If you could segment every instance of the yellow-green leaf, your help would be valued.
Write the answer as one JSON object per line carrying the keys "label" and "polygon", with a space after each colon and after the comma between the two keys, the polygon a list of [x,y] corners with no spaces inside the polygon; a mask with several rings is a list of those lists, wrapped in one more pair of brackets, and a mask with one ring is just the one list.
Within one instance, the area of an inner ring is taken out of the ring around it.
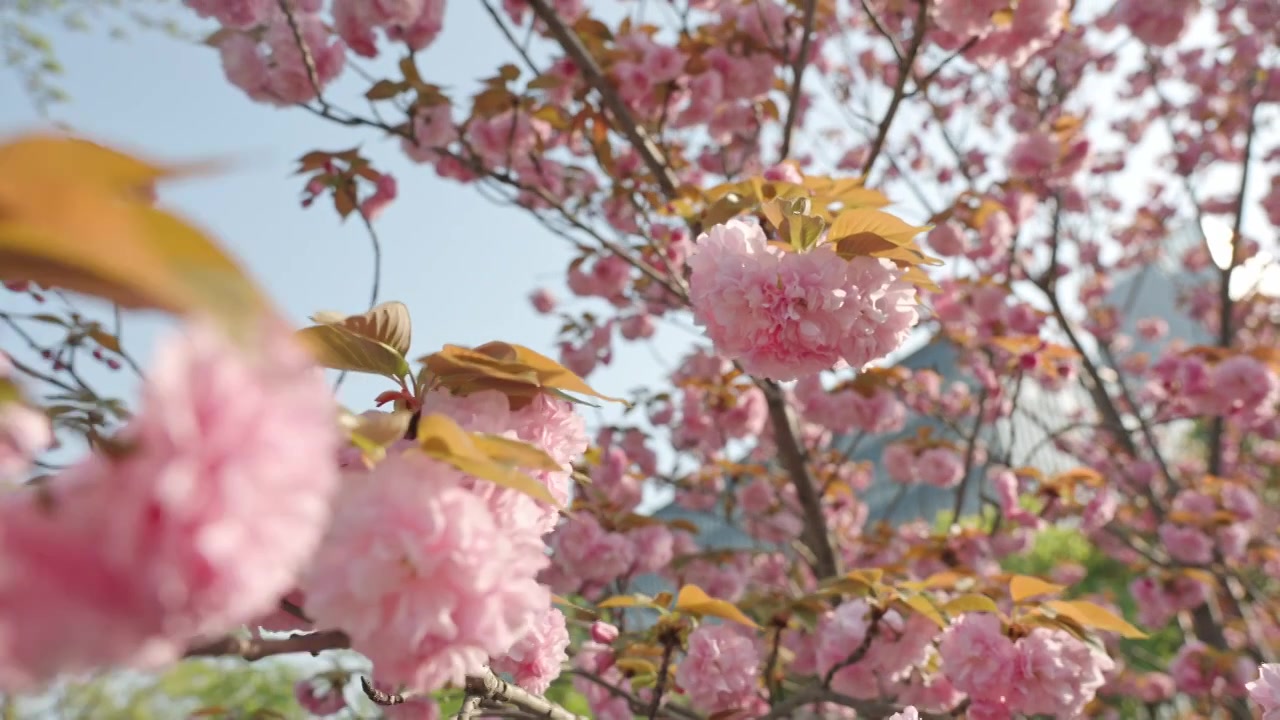
{"label": "yellow-green leaf", "polygon": [[369,411],[358,415],[345,410],[341,415],[341,423],[350,436],[356,437],[372,446],[384,448],[404,438],[410,425],[413,413],[408,410],[399,410],[391,412]]}
{"label": "yellow-green leaf", "polygon": [[948,626],[947,620],[942,615],[932,601],[927,596],[912,593],[904,596],[902,600],[909,608],[922,615],[936,624],[939,628],[944,629]]}
{"label": "yellow-green leaf", "polygon": [[881,192],[867,188],[857,187],[837,191],[832,194],[832,199],[840,203],[847,209],[854,209],[862,207],[880,208],[891,204],[890,200]]}
{"label": "yellow-green leaf", "polygon": [[553,594],[552,599],[553,604],[555,604],[572,609],[576,611],[587,613],[593,615],[597,615],[594,611],[576,604],[570,601],[562,596]]}
{"label": "yellow-green leaf", "polygon": [[652,598],[642,595],[623,595],[621,596],[612,596],[596,604],[597,609],[611,609],[622,608],[643,607],[650,608],[656,605]]}
{"label": "yellow-green leaf", "polygon": [[1148,638],[1147,634],[1111,611],[1095,603],[1082,600],[1074,601],[1051,601],[1044,603],[1044,606],[1086,628],[1114,633],[1124,638],[1137,639]]}
{"label": "yellow-green leaf", "polygon": [[467,393],[485,389],[496,389],[513,398],[529,398],[538,393],[554,390],[591,396],[605,400],[627,404],[625,400],[604,395],[596,391],[578,376],[554,360],[523,346],[495,341],[470,349],[448,344],[440,351],[422,359],[430,371],[445,385],[458,392]]}
{"label": "yellow-green leaf", "polygon": [[1218,582],[1217,577],[1207,571],[1195,568],[1183,568],[1178,571],[1183,575],[1203,584],[1211,588],[1218,587]]}
{"label": "yellow-green leaf", "polygon": [[816,594],[822,597],[828,597],[845,595],[856,597],[865,597],[873,594],[876,588],[874,584],[863,581],[840,577],[822,586]]}
{"label": "yellow-green leaf", "polygon": [[940,608],[949,616],[973,612],[987,612],[999,615],[1000,611],[995,601],[984,595],[974,593],[962,595],[948,601]]}
{"label": "yellow-green leaf", "polygon": [[555,472],[564,469],[559,463],[540,448],[532,444],[498,435],[477,433],[472,435],[472,440],[481,451],[491,459],[499,463],[515,467]]}
{"label": "yellow-green leaf", "polygon": [[862,256],[868,256],[881,252],[891,251],[897,248],[897,244],[874,233],[866,232],[862,232],[839,238],[835,243],[837,253],[842,257],[849,259]]}
{"label": "yellow-green leaf", "polygon": [[629,672],[637,676],[656,675],[658,668],[655,664],[642,658],[624,657],[615,660],[614,666],[625,672]]}
{"label": "yellow-green leaf", "polygon": [[117,191],[140,188],[167,177],[194,171],[195,165],[183,169],[163,168],[84,139],[44,134],[31,134],[0,147],[0,166],[16,171],[35,170],[43,174],[66,177],[96,185],[103,189]]}
{"label": "yellow-green leaf", "polygon": [[411,322],[408,308],[401,302],[393,301],[380,304],[368,311],[358,315],[344,316],[330,312],[318,313],[312,317],[313,321],[320,324],[337,324],[356,334],[382,343],[394,349],[403,356],[408,353],[411,343]]}
{"label": "yellow-green leaf", "polygon": [[696,585],[685,585],[680,590],[676,599],[675,611],[702,616],[710,616],[732,621],[749,627],[759,629],[758,625],[743,613],[733,604],[725,600],[713,598]]}
{"label": "yellow-green leaf", "polygon": [[94,325],[87,329],[87,334],[97,343],[104,348],[118,354],[122,352],[122,348],[117,337],[115,335],[105,332],[100,326]]}
{"label": "yellow-green leaf", "polygon": [[21,401],[23,397],[20,389],[17,384],[7,378],[0,377],[0,406],[11,403],[16,403]]}
{"label": "yellow-green leaf", "polygon": [[207,313],[233,330],[244,326],[269,306],[255,284],[213,241],[192,226],[152,206],[144,191],[159,179],[176,174],[174,169],[162,169],[90,142],[51,136],[31,136],[0,146],[0,279],[29,281],[104,298],[130,308],[153,308],[175,313]]}
{"label": "yellow-green leaf", "polygon": [[299,339],[312,350],[318,363],[325,367],[333,369],[382,375],[398,380],[411,372],[405,357],[394,348],[384,343],[361,335],[337,324],[322,324],[303,329],[297,332]]}
{"label": "yellow-green leaf", "polygon": [[391,99],[408,89],[408,84],[384,79],[378,81],[366,91],[365,96],[368,100],[375,101]]}
{"label": "yellow-green leaf", "polygon": [[872,208],[863,207],[842,211],[837,216],[828,233],[829,239],[834,242],[840,239],[864,233],[873,234],[898,245],[909,243],[912,239],[929,228],[925,226],[913,226],[891,214]]}
{"label": "yellow-green leaf", "polygon": [[1010,595],[1014,602],[1021,602],[1029,598],[1044,595],[1055,595],[1065,590],[1066,586],[1051,583],[1034,577],[1022,575],[1016,575],[1011,578],[1009,583]]}
{"label": "yellow-green leaf", "polygon": [[418,441],[421,448],[428,456],[448,464],[465,473],[526,494],[536,499],[560,508],[560,505],[543,483],[513,467],[497,462],[485,454],[475,441],[472,434],[462,429],[449,417],[439,414],[431,414],[420,418],[418,426]]}
{"label": "yellow-green leaf", "polygon": [[863,569],[855,570],[846,573],[845,577],[851,580],[861,582],[871,586],[875,585],[881,582],[884,573],[882,569],[878,568]]}

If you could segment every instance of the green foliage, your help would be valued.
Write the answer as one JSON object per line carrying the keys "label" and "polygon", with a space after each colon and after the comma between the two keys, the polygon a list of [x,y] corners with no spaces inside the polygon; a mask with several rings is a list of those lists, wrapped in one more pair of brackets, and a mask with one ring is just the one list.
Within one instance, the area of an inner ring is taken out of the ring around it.
{"label": "green foliage", "polygon": [[172,4],[170,0],[150,0],[143,11],[142,4],[129,0],[8,0],[0,3],[0,51],[7,69],[18,76],[30,99],[42,115],[47,115],[52,107],[69,99],[60,84],[63,68],[51,38],[57,29],[75,32],[106,31],[113,38],[128,38],[128,27],[157,30],[175,37],[184,37],[175,19],[163,17],[159,12]]}
{"label": "green foliage", "polygon": [[283,720],[302,720],[306,717],[293,696],[293,683],[308,676],[305,670],[290,663],[267,661],[250,664],[234,660],[189,660],[175,665],[161,674],[151,676],[127,672],[103,674],[84,682],[68,683],[40,697],[5,698],[3,720],[45,720],[54,717],[64,720],[176,720],[203,709],[221,709],[206,716],[212,718],[277,718]]}
{"label": "green foliage", "polygon": [[591,717],[590,708],[584,695],[574,688],[572,682],[572,676],[565,672],[548,690],[544,695],[550,700],[559,704],[575,714],[586,717]]}

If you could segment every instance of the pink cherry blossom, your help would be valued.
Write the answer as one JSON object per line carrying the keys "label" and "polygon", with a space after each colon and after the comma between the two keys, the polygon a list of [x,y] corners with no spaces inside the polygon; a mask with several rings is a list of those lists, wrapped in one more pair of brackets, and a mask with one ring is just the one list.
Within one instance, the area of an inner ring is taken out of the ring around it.
{"label": "pink cherry blossom", "polygon": [[1011,706],[1026,714],[1050,714],[1059,717],[1077,717],[1105,681],[1104,674],[1114,668],[1112,661],[1104,654],[1064,631],[1036,628],[1016,643],[1018,656],[1015,665],[1014,679],[1009,700]]}
{"label": "pink cherry blossom", "polygon": [[466,477],[413,451],[391,454],[371,471],[346,477],[332,526],[301,583],[309,613],[320,626],[343,628],[351,638],[352,647],[368,656],[381,680],[423,691],[438,689],[450,682],[461,684],[467,674],[478,672],[492,656],[505,654],[546,611],[550,601],[548,590],[536,582],[535,575],[548,563],[540,544],[513,540],[511,530],[501,527],[485,499],[466,488]]}
{"label": "pink cherry blossom", "polygon": [[949,448],[941,447],[936,447],[925,450],[916,457],[914,465],[915,472],[920,481],[933,486],[943,488],[955,487],[962,480],[965,470],[964,461],[957,452]]}
{"label": "pink cherry blossom", "polygon": [[[286,106],[310,100],[317,94],[291,26],[282,13],[273,13],[261,41],[248,33],[238,32],[223,38],[218,46],[227,78],[255,101],[281,106]],[[301,13],[294,15],[294,22],[309,50],[318,83],[322,89],[335,79],[344,68],[346,47],[342,41],[333,39],[322,20],[316,15]]]}
{"label": "pink cherry blossom", "polygon": [[1128,28],[1139,40],[1154,46],[1165,46],[1173,44],[1182,36],[1199,5],[1195,0],[1175,0],[1159,3],[1148,3],[1141,0],[1121,0],[1115,6],[1116,19]]}
{"label": "pink cherry blossom", "polygon": [[184,0],[186,5],[202,17],[211,18],[230,28],[239,29],[249,29],[266,21],[277,6],[270,0]]}
{"label": "pink cherry blossom", "polygon": [[702,712],[711,713],[743,709],[755,695],[759,675],[761,658],[754,642],[735,627],[727,625],[702,625],[689,635],[687,651],[676,672],[676,681],[688,696],[693,707]]}
{"label": "pink cherry blossom", "polygon": [[593,642],[607,645],[616,640],[619,634],[618,628],[608,623],[597,621],[592,623],[590,630],[590,635]]}
{"label": "pink cherry blossom", "polygon": [[896,348],[918,319],[914,304],[915,289],[899,279],[897,268],[887,261],[863,257],[844,263],[829,246],[821,245],[806,253],[788,253],[770,245],[760,226],[732,220],[701,235],[689,260],[691,295],[695,315],[721,353],[740,361],[748,372],[784,380],[830,368],[843,361],[858,368]]}
{"label": "pink cherry blossom", "polygon": [[48,416],[22,403],[0,401],[0,482],[17,480],[30,469],[32,462],[39,453],[49,448],[54,441],[52,429]]}
{"label": "pink cherry blossom", "polygon": [[1258,678],[1248,683],[1247,688],[1251,699],[1260,706],[1263,712],[1262,720],[1280,720],[1280,665],[1267,663],[1260,666]]}
{"label": "pink cherry blossom", "polygon": [[542,314],[546,314],[550,313],[555,309],[557,302],[556,298],[547,288],[537,288],[530,296],[530,301],[536,311]]}
{"label": "pink cherry blossom", "polygon": [[945,631],[938,646],[942,661],[942,670],[958,690],[969,694],[975,700],[1003,700],[1015,677],[1018,655],[1017,648],[1004,633],[999,618],[994,615],[983,613],[972,613],[963,616]]}
{"label": "pink cherry blossom", "polygon": [[118,437],[121,453],[95,454],[49,481],[36,493],[24,487],[0,500],[0,546],[6,570],[0,576],[0,615],[21,621],[4,626],[0,642],[0,685],[10,689],[40,683],[57,673],[91,670],[113,663],[147,668],[175,659],[196,637],[225,632],[266,613],[289,588],[323,533],[336,483],[336,407],[323,377],[284,327],[270,321],[259,329],[257,350],[249,354],[210,326],[196,323],[163,340],[142,393],[139,411]]}
{"label": "pink cherry blossom", "polygon": [[[439,412],[449,416],[468,431],[506,435],[536,445],[564,467],[562,471],[538,471],[533,474],[545,484],[555,499],[562,504],[568,502],[570,465],[581,456],[588,444],[583,420],[569,402],[540,394],[520,410],[512,411],[507,397],[496,391],[483,391],[464,396],[454,395],[444,391],[433,391],[422,399],[423,413]],[[554,528],[559,518],[558,510],[519,491],[500,487],[488,482],[468,481],[487,501],[503,526],[512,530],[524,528],[537,535],[544,535]]]}
{"label": "pink cherry blossom", "polygon": [[391,174],[382,174],[375,183],[375,192],[363,200],[360,205],[360,211],[371,221],[377,218],[396,198],[398,194],[397,182]]}
{"label": "pink cherry blossom", "polygon": [[497,672],[509,673],[521,687],[534,693],[542,694],[560,674],[562,665],[569,659],[566,650],[570,641],[564,616],[559,609],[550,608],[533,625],[525,635],[504,655],[491,661],[491,668]]}

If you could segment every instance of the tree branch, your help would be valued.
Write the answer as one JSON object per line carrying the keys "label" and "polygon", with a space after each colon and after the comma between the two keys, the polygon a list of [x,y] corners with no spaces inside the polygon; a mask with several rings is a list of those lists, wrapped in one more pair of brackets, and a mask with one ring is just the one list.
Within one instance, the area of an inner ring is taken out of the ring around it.
{"label": "tree branch", "polygon": [[782,141],[779,160],[784,160],[789,156],[796,123],[798,118],[803,76],[809,63],[809,55],[815,23],[817,0],[807,0],[804,7],[803,24],[803,34],[799,50],[792,66],[793,83],[790,90],[788,107],[783,129]]}
{"label": "tree branch", "polygon": [[840,573],[840,564],[831,542],[816,480],[808,466],[806,453],[799,441],[795,419],[778,384],[771,381],[758,381],[766,397],[771,421],[773,425],[779,460],[791,478],[803,511],[805,523],[802,540],[813,556],[814,568],[820,578],[832,577]]}
{"label": "tree branch", "polygon": [[[1250,97],[1240,184],[1235,205],[1235,216],[1232,231],[1230,260],[1228,266],[1222,270],[1219,287],[1219,327],[1218,346],[1227,349],[1232,343],[1233,328],[1232,317],[1234,305],[1230,295],[1230,281],[1234,270],[1239,262],[1240,236],[1242,230],[1251,165],[1251,158],[1256,132],[1256,114],[1259,103],[1253,98],[1253,83],[1249,83],[1248,93]],[[1221,475],[1223,460],[1223,437],[1225,430],[1225,419],[1221,416],[1215,416],[1211,424],[1209,444],[1208,472],[1213,475]]]}
{"label": "tree branch", "polygon": [[269,639],[253,637],[231,636],[189,648],[185,654],[186,658],[226,656],[238,656],[250,662],[277,655],[297,653],[308,653],[314,656],[326,650],[350,649],[350,641],[348,636],[340,630],[326,630],[314,633],[294,634],[280,639]]}
{"label": "tree branch", "polygon": [[618,130],[624,134],[635,149],[668,199],[675,199],[679,182],[659,147],[637,123],[609,80],[573,30],[569,28],[545,0],[528,0],[529,5],[537,16],[548,28],[557,41],[582,72],[587,80],[600,96],[602,101],[613,117]]}
{"label": "tree branch", "polygon": [[571,712],[559,705],[547,699],[524,690],[499,678],[490,670],[486,670],[482,675],[467,677],[465,688],[468,696],[478,698],[482,701],[495,701],[508,703],[526,712],[546,720],[588,720]]}
{"label": "tree branch", "polygon": [[[785,720],[799,714],[796,712],[811,705],[826,704],[851,708],[857,711],[858,717],[877,718],[887,718],[903,709],[895,704],[872,700],[860,700],[819,687],[810,689],[776,705],[770,712],[762,716],[759,720]],[[918,714],[922,720],[946,720],[954,716],[950,714],[922,713]]]}
{"label": "tree branch", "polygon": [[928,0],[920,0],[914,30],[910,46],[901,60],[892,98],[884,116],[878,127],[877,134],[873,142],[862,170],[863,177],[869,174],[882,150],[887,138],[891,126],[901,103],[904,98],[907,80],[912,76],[916,58],[922,46],[926,31]]}
{"label": "tree branch", "polygon": [[989,393],[985,386],[980,393],[975,420],[967,439],[964,460],[964,472],[957,490],[951,523],[953,528],[959,526],[965,496],[973,473],[978,439],[983,425]]}

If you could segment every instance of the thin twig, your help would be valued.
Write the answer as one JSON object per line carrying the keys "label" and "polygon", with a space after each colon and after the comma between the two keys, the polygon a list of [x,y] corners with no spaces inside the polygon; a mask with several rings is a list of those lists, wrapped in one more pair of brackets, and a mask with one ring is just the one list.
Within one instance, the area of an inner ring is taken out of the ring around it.
{"label": "thin twig", "polygon": [[527,0],[530,6],[597,92],[612,116],[615,124],[636,150],[667,198],[674,199],[678,193],[679,182],[659,147],[637,123],[612,84],[573,30],[567,26],[546,0]]}
{"label": "thin twig", "polygon": [[668,638],[664,644],[663,654],[651,700],[646,716],[650,720],[656,720],[665,692],[670,670],[670,665],[676,645],[674,638]]}
{"label": "thin twig", "polygon": [[910,46],[901,60],[892,98],[878,129],[862,171],[863,177],[868,176],[882,150],[900,105],[905,96],[906,80],[912,76],[916,58],[922,46],[926,31],[928,7],[928,0],[919,0],[919,7],[916,17],[916,22]]}
{"label": "thin twig", "polygon": [[184,655],[189,658],[196,657],[237,656],[250,662],[277,655],[299,653],[308,653],[314,656],[326,650],[350,649],[350,639],[344,632],[337,630],[326,630],[312,633],[296,633],[283,638],[273,639],[239,636],[230,636],[189,648]]}
{"label": "thin twig", "polygon": [[784,124],[779,160],[784,160],[789,156],[794,132],[799,113],[803,76],[809,63],[809,55],[815,23],[817,0],[807,0],[804,7],[803,24],[803,34],[798,53],[794,60],[792,67],[793,83],[790,90],[789,102]]}
{"label": "thin twig", "polygon": [[292,0],[278,0],[278,5],[285,17],[296,45],[300,52],[307,78],[322,107],[328,110],[328,106],[324,100],[319,76],[313,55],[302,33],[292,6]]}
{"label": "thin twig", "polygon": [[817,483],[808,464],[806,453],[800,443],[794,416],[778,384],[772,381],[760,380],[759,384],[765,395],[778,449],[779,460],[791,479],[802,508],[805,522],[802,538],[805,546],[813,556],[814,568],[820,578],[832,577],[839,574],[840,563],[832,545]]}
{"label": "thin twig", "polygon": [[[1234,223],[1232,228],[1230,260],[1226,268],[1222,268],[1219,286],[1219,322],[1218,347],[1228,348],[1232,345],[1234,304],[1230,292],[1230,281],[1234,270],[1239,262],[1240,248],[1240,235],[1242,231],[1251,166],[1251,159],[1257,127],[1256,115],[1259,102],[1253,98],[1253,83],[1249,83],[1250,105],[1248,112],[1240,185],[1236,198]],[[1223,437],[1225,430],[1225,419],[1220,415],[1213,418],[1210,432],[1209,445],[1208,472],[1213,475],[1221,475],[1223,460]]]}
{"label": "thin twig", "polygon": [[971,430],[966,440],[966,448],[964,460],[964,472],[957,490],[951,523],[952,527],[958,527],[965,497],[973,474],[973,467],[976,451],[978,438],[983,427],[986,404],[989,397],[988,389],[984,387],[980,392],[975,420]]}

